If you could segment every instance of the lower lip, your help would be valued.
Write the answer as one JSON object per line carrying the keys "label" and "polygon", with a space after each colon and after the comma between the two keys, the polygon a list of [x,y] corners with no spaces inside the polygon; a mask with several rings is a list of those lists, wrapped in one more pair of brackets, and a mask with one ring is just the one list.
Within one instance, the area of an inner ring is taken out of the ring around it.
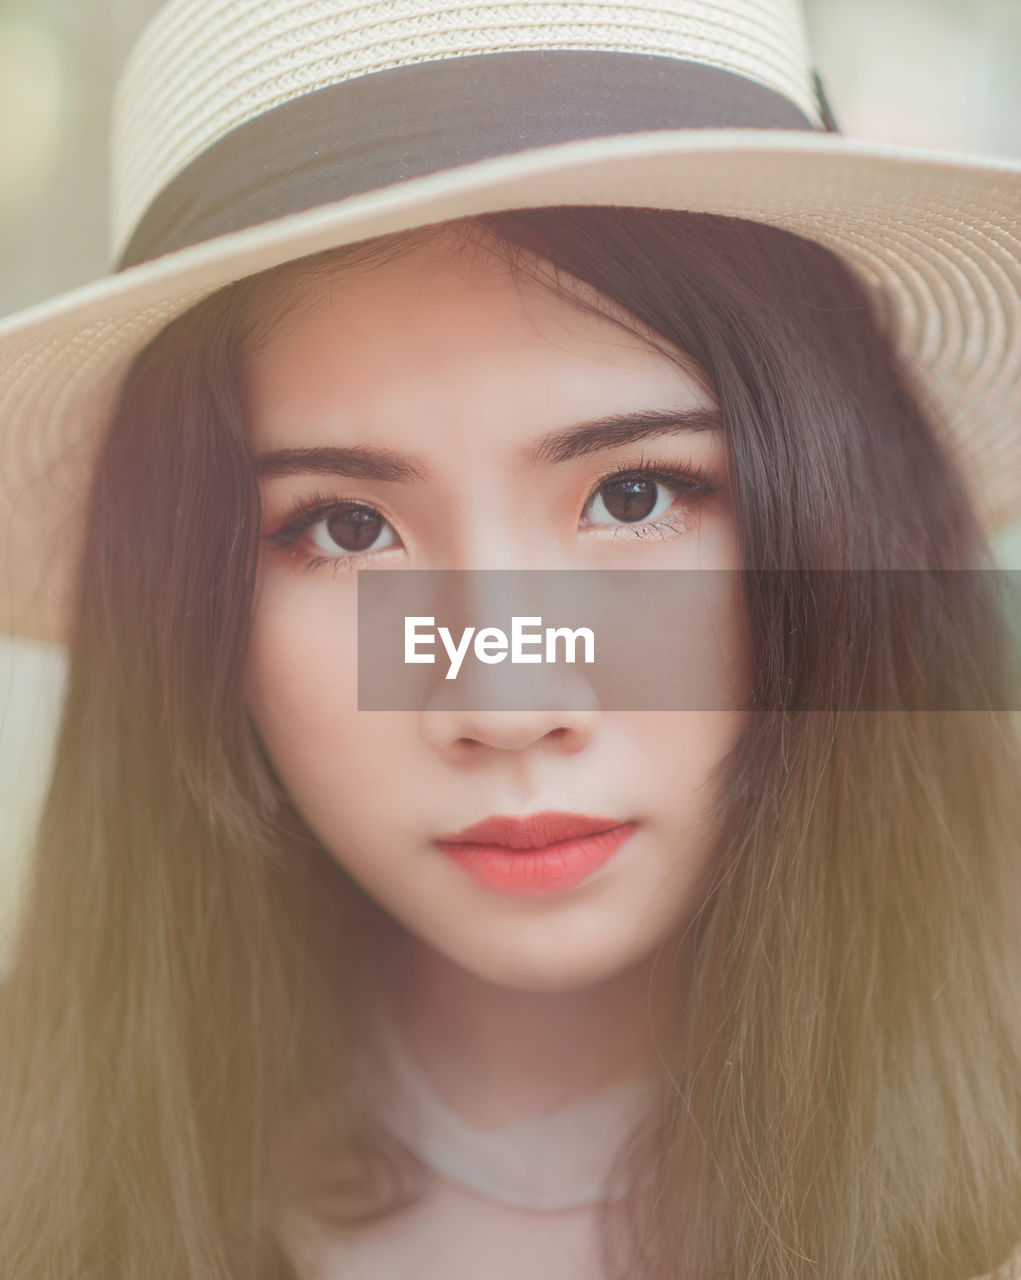
{"label": "lower lip", "polygon": [[506,846],[439,841],[440,848],[466,871],[485,886],[500,892],[525,896],[540,896],[571,890],[608,862],[640,824],[629,822],[603,832],[556,842],[538,849],[510,850]]}

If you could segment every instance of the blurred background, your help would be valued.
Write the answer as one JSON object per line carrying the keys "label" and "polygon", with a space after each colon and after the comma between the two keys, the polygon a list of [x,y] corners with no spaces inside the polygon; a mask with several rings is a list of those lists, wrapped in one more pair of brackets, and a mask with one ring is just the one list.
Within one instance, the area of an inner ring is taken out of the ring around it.
{"label": "blurred background", "polygon": [[[161,0],[0,0],[0,316],[102,275],[108,270],[106,185],[107,134],[113,85],[129,49]],[[840,127],[847,135],[956,151],[1021,156],[1021,0],[807,0],[806,8],[814,56]],[[44,789],[60,707],[64,666],[59,648],[0,637],[0,954],[14,914],[24,855]],[[1020,524],[997,538],[996,550],[1002,566],[1021,570]]]}

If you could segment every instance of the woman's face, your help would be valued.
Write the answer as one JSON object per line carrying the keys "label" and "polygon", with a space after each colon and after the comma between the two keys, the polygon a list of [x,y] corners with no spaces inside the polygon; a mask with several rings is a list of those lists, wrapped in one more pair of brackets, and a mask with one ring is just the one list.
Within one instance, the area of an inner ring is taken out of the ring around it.
{"label": "woman's face", "polygon": [[[338,862],[414,938],[483,979],[524,990],[567,990],[609,977],[647,958],[698,907],[716,830],[706,815],[715,791],[714,771],[737,740],[743,721],[737,709],[696,711],[538,710],[453,709],[443,695],[445,659],[435,667],[437,698],[414,712],[357,710],[356,569],[732,569],[738,566],[723,439],[716,430],[647,429],[652,418],[716,409],[698,380],[645,338],[562,297],[485,251],[468,257],[440,236],[372,269],[347,266],[290,287],[281,316],[251,356],[245,384],[254,452],[262,460],[263,542],[246,684],[251,714],[269,756],[301,815]],[[624,829],[600,845],[616,852],[594,870],[565,877],[503,884],[475,873],[436,840],[491,817],[552,812],[595,816]],[[369,479],[351,455],[291,452],[353,448],[397,454],[409,466]],[[645,462],[681,475],[674,483],[640,477],[629,488],[606,478]],[[574,448],[535,448],[609,417],[619,418],[616,432],[576,436]]]}

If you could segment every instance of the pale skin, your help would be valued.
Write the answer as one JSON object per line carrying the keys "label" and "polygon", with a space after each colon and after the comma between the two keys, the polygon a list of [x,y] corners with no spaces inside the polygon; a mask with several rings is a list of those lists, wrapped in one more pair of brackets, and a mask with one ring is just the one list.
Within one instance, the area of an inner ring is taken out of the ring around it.
{"label": "pale skin", "polygon": [[[485,253],[467,258],[442,236],[372,269],[339,268],[330,280],[299,283],[297,300],[249,360],[246,389],[253,452],[368,446],[411,458],[418,478],[403,481],[297,472],[263,477],[263,533],[270,538],[290,521],[295,502],[316,495],[380,514],[379,538],[347,562],[333,532],[344,525],[322,519],[289,546],[264,542],[246,685],[253,721],[292,800],[323,844],[384,912],[391,938],[388,998],[406,1042],[438,1095],[470,1125],[491,1129],[653,1070],[684,956],[675,946],[700,903],[718,833],[705,813],[714,793],[714,771],[737,740],[744,720],[738,709],[676,712],[455,710],[436,702],[417,712],[359,712],[356,707],[355,568],[736,568],[739,562],[721,433],[677,429],[555,462],[530,457],[540,439],[613,415],[715,409],[703,380],[641,335],[589,313]],[[573,890],[534,899],[499,892],[475,882],[432,841],[492,815],[527,815],[544,809],[613,817],[640,825],[609,863]],[[605,477],[643,460],[700,470],[714,481],[708,497],[657,487],[655,509],[642,532],[613,516],[596,491]]]}

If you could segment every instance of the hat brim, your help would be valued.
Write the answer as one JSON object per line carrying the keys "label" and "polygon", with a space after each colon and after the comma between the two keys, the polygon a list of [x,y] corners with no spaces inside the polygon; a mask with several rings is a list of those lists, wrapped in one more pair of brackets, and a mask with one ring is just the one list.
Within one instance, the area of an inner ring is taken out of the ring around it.
{"label": "hat brim", "polygon": [[709,212],[767,223],[824,245],[852,264],[872,291],[902,358],[924,391],[991,532],[1021,512],[1021,247],[1018,236],[1020,164],[1006,160],[952,156],[824,134],[753,130],[662,130],[561,144],[482,161],[383,188],[218,237],[123,271],[0,321],[0,628],[15,634],[60,641],[66,633],[70,583],[94,454],[130,360],[168,321],[228,282],[299,257],[399,231],[498,210],[556,205],[614,205]]}

